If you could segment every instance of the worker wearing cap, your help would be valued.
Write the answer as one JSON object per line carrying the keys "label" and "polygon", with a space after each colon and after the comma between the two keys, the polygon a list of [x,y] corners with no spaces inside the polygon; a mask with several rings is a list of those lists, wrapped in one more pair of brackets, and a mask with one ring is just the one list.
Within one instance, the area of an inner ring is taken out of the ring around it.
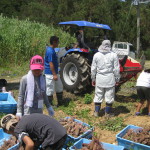
{"label": "worker wearing cap", "polygon": [[113,101],[114,103],[115,90],[115,86],[116,82],[118,82],[120,78],[120,72],[119,61],[117,55],[111,51],[111,44],[109,40],[104,40],[100,46],[97,53],[94,55],[91,67],[91,71],[92,85],[95,86],[95,95],[94,99],[95,107],[94,115],[97,116],[99,116],[102,100],[105,99],[106,105],[105,110],[105,114],[109,116],[111,112]]}
{"label": "worker wearing cap", "polygon": [[43,104],[45,103],[45,104],[50,115],[52,116],[54,115],[54,111],[48,100],[48,98],[46,94],[46,83],[45,78],[42,74],[42,73],[44,69],[44,61],[42,57],[38,55],[34,56],[33,56],[30,61],[30,70],[27,75],[23,76],[20,83],[19,96],[18,95],[17,111],[16,116],[20,117],[20,118],[24,115],[28,115],[34,113],[43,113],[43,108],[44,108]]}
{"label": "worker wearing cap", "polygon": [[19,144],[25,146],[25,150],[37,150],[41,145],[41,149],[44,150],[62,150],[62,148],[66,140],[67,135],[66,130],[58,121],[48,116],[43,114],[36,113],[34,114],[23,116],[19,122],[15,115],[9,114],[5,116],[1,119],[1,126],[4,130],[4,131],[17,137]]}
{"label": "worker wearing cap", "polygon": [[49,99],[49,101],[52,105],[53,103],[53,95],[55,91],[56,93],[58,105],[56,106],[58,106],[62,105],[63,101],[63,87],[60,77],[58,69],[59,64],[58,63],[58,59],[57,55],[55,51],[55,48],[58,47],[59,39],[59,38],[55,36],[51,36],[53,37],[50,37],[50,46],[47,46],[45,54],[45,62],[44,60],[45,68],[46,83],[47,89],[47,95]]}

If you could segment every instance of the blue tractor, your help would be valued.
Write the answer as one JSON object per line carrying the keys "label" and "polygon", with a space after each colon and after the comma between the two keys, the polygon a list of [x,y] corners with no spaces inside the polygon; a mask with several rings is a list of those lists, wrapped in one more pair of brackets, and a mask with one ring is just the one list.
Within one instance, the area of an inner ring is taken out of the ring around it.
{"label": "blue tractor", "polygon": [[[87,88],[90,84],[90,68],[93,56],[97,51],[97,49],[92,49],[85,44],[84,41],[83,33],[82,33],[81,37],[78,42],[78,43],[73,45],[68,48],[60,48],[56,50],[58,52],[58,56],[60,61],[60,74],[63,85],[66,90],[70,92],[76,93],[80,93],[85,90],[87,89]],[[79,27],[79,30],[83,30],[84,27],[98,28],[100,29],[107,30],[111,30],[111,28],[107,25],[85,21],[71,21],[67,22],[61,22],[58,24],[63,25],[75,25]],[[81,44],[80,41],[80,40],[81,40]]]}
{"label": "blue tractor", "polygon": [[[60,76],[64,87],[67,91],[75,93],[80,93],[87,90],[90,87],[91,83],[90,78],[91,80],[90,69],[90,68],[94,54],[98,51],[98,46],[100,45],[100,41],[99,41],[97,47],[94,43],[94,46],[85,43],[84,40],[83,28],[86,27],[103,29],[104,33],[108,33],[105,31],[111,30],[111,28],[107,25],[96,23],[85,21],[70,21],[66,22],[61,22],[58,24],[63,25],[75,25],[81,28],[79,30],[80,33],[76,36],[77,38],[78,43],[73,45],[68,48],[58,48],[56,51],[58,52],[58,56],[60,61]],[[139,62],[128,56],[124,56],[124,58],[119,60],[120,64],[120,68],[121,78],[119,83],[117,87],[116,86],[116,91],[118,90],[121,85],[137,75],[137,73],[141,71],[142,67]],[[105,35],[103,39],[107,39],[106,34]],[[97,41],[99,40],[98,36]]]}

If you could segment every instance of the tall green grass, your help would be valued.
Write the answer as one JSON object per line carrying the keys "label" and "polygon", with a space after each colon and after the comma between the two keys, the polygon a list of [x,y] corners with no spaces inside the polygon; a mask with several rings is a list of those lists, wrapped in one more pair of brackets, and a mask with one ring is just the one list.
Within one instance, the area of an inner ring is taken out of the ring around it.
{"label": "tall green grass", "polygon": [[46,44],[49,44],[49,37],[55,35],[59,37],[60,39],[60,43],[59,47],[64,47],[70,43],[74,42],[74,37],[72,37],[67,33],[63,31],[59,28],[55,28],[52,26],[47,26],[43,24],[34,22],[30,22],[29,20],[22,21],[14,18],[10,18],[4,17],[0,14],[0,66],[11,64],[16,65],[20,65],[24,62],[29,60],[33,55],[38,54],[44,56],[44,55]]}

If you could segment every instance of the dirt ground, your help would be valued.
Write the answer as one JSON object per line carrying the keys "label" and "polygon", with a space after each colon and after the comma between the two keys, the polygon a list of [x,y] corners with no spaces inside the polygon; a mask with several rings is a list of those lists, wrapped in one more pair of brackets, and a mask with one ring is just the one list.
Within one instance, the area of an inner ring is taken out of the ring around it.
{"label": "dirt ground", "polygon": [[[97,125],[100,121],[104,121],[105,119],[103,115],[103,117],[95,118],[93,115],[94,106],[92,103],[92,107],[90,104],[91,109],[92,109],[90,113],[89,112],[89,117],[92,118],[93,122],[92,120],[93,125],[95,128],[94,132],[96,132],[98,137],[101,139],[101,142],[109,143],[113,144],[117,144],[116,139],[116,134],[120,132],[121,131],[116,132],[105,130],[100,129]],[[150,126],[150,122],[149,119],[150,119],[149,117],[145,115],[146,116],[133,116],[135,115],[129,112],[128,114],[119,114],[119,117],[123,117],[124,119],[124,123],[127,125],[135,125],[141,127],[145,127]],[[66,117],[65,113],[63,111],[59,110],[60,111],[56,111],[56,118],[61,118]],[[78,118],[78,116],[73,116],[76,118],[84,122],[89,123],[85,120],[88,120],[83,118]],[[81,109],[84,109],[85,106],[82,106]]]}
{"label": "dirt ground", "polygon": [[[101,121],[105,121],[104,112],[105,103],[102,104],[102,115],[98,118],[94,117],[93,115],[94,107],[94,103],[90,104],[84,104],[83,102],[84,96],[75,95],[64,91],[64,96],[67,103],[67,105],[55,109],[55,118],[58,119],[63,118],[67,116],[73,116],[78,119],[90,124],[94,127],[94,131],[101,140],[101,142],[116,144],[116,134],[120,132],[120,130],[116,131],[110,131],[106,129],[101,130],[100,125]],[[121,89],[116,95],[116,97],[115,102],[113,106],[113,110],[115,114],[115,117],[119,117],[123,118],[123,123],[126,125],[135,125],[141,127],[150,126],[150,118],[146,114],[146,102],[142,110],[143,116],[134,116],[135,110],[138,102],[138,98],[136,93],[135,84],[136,83],[135,78],[133,81],[125,83],[121,88]],[[8,82],[7,90],[11,90],[14,94],[15,99],[17,100],[18,94],[19,84],[21,77],[17,77],[13,79],[12,79],[8,77],[6,78]],[[91,94],[94,98],[94,91],[91,91],[90,95]],[[44,113],[47,114],[47,110],[45,108]],[[146,65],[150,65],[149,61]],[[74,101],[71,103],[69,102]]]}
{"label": "dirt ground", "polygon": [[[137,103],[134,98],[131,97],[129,92],[127,96],[126,95],[126,94],[123,89],[117,94],[117,99],[120,98],[121,98],[120,102],[116,102],[118,106],[117,107],[113,106],[114,111],[117,115],[114,117],[121,117],[123,118],[123,122],[127,125],[135,125],[141,127],[150,126],[150,122],[149,120],[150,118],[145,114],[142,116],[134,116],[135,110]],[[88,119],[84,116],[82,119],[82,113],[79,118],[77,114],[73,114],[73,117],[84,122],[88,123],[90,122],[94,127],[94,132],[96,132],[98,137],[100,138],[102,142],[108,143],[117,144],[116,139],[116,134],[120,132],[119,131],[115,132],[116,131],[110,131],[105,129],[103,130],[97,125],[101,122],[99,121],[104,121],[105,119],[104,115],[98,118],[96,118],[93,116],[94,108],[94,103],[90,104],[84,104],[81,102],[79,101],[84,97],[79,97],[73,94],[67,93],[69,92],[64,92],[65,97],[66,97],[70,99],[74,98],[73,99],[77,98],[77,100],[75,100],[75,110],[81,111],[80,110],[88,109],[90,110],[88,114]],[[67,117],[68,116],[72,116],[67,113],[67,114],[63,111],[64,110],[60,108],[55,110],[55,118],[59,120],[61,118]],[[8,83],[14,85],[15,90],[11,89],[14,93],[15,99],[17,100],[18,91],[19,85],[15,83],[18,82],[15,80]],[[125,108],[125,107],[121,105],[125,103],[129,100],[129,104],[127,104],[128,108]],[[106,107],[105,106],[105,103],[103,103],[102,108]],[[47,110],[45,108],[44,113],[47,114]],[[132,107],[129,106],[132,104]],[[124,111],[125,109],[125,113]],[[135,90],[134,91],[135,93]],[[125,102],[122,102],[123,101]]]}

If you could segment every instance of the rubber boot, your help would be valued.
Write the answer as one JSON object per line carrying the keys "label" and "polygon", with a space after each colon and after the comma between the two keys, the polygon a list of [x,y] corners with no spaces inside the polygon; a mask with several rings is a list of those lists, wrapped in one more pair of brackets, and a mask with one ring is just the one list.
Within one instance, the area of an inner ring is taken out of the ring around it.
{"label": "rubber boot", "polygon": [[112,109],[112,107],[108,106],[105,107],[105,112],[106,114],[110,114]]}
{"label": "rubber boot", "polygon": [[100,113],[101,103],[95,103],[95,108],[94,115],[95,117],[99,117]]}
{"label": "rubber boot", "polygon": [[113,115],[115,114],[111,113],[112,109],[112,104],[107,104],[106,102],[105,113],[105,117],[108,118],[115,116]]}
{"label": "rubber boot", "polygon": [[135,115],[136,116],[140,116],[142,114],[140,112],[136,112]]}
{"label": "rubber boot", "polygon": [[49,103],[53,106],[53,94],[52,96],[48,96]]}
{"label": "rubber boot", "polygon": [[57,107],[61,106],[62,104],[63,106],[63,92],[59,93],[56,93],[57,101],[58,102]]}

